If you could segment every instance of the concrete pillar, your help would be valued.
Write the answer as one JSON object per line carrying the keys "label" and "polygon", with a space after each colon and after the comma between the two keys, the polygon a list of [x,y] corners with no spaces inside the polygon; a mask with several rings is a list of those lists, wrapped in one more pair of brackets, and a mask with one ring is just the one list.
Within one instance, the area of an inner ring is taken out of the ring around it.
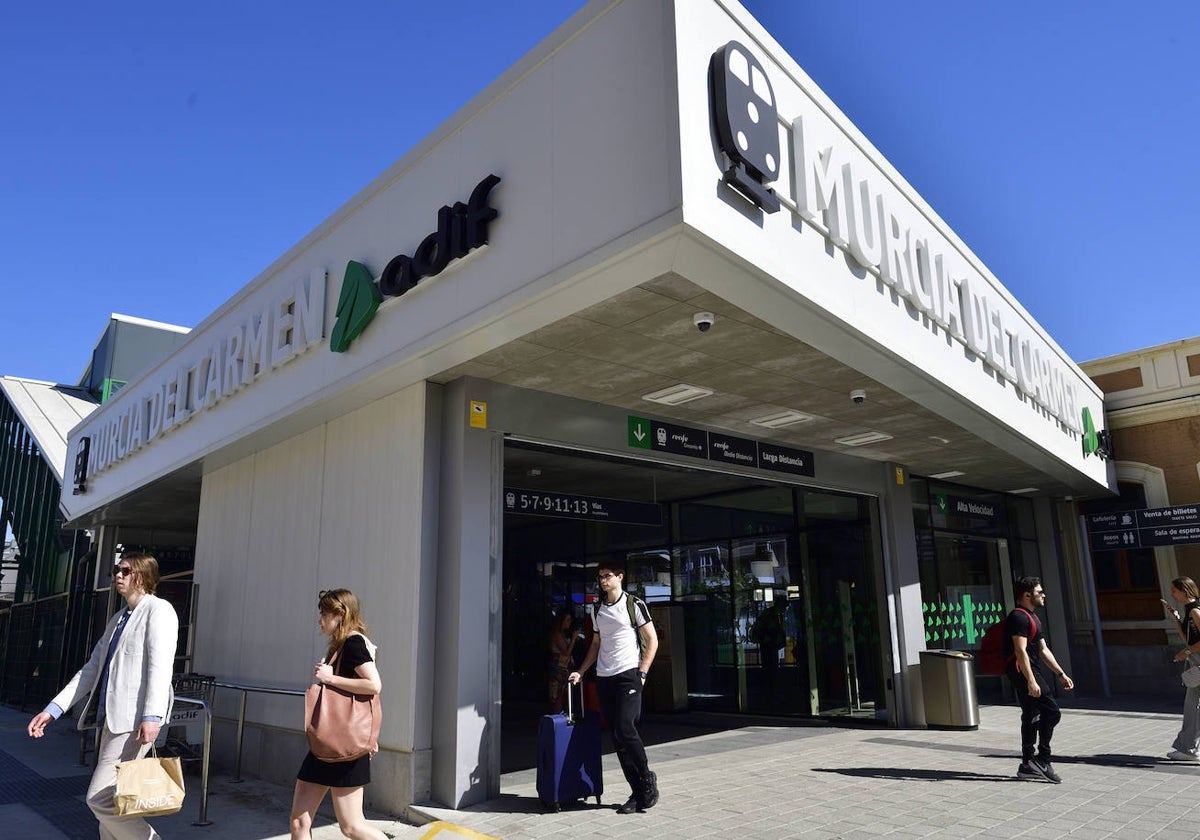
{"label": "concrete pillar", "polygon": [[501,520],[498,485],[502,482],[502,438],[484,429],[471,427],[471,400],[487,401],[488,384],[474,380],[459,380],[445,387],[442,397],[441,454],[438,543],[433,721],[432,799],[458,809],[499,795],[500,655]]}

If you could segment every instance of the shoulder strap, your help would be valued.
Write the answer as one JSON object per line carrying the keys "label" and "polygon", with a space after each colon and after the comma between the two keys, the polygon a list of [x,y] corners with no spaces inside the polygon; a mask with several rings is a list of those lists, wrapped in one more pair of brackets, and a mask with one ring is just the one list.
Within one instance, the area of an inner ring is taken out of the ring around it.
{"label": "shoulder strap", "polygon": [[638,627],[636,619],[636,610],[635,599],[632,593],[626,592],[626,603],[631,625],[636,631]]}
{"label": "shoulder strap", "polygon": [[1029,611],[1024,607],[1014,607],[1024,613],[1030,618],[1030,641],[1032,642],[1034,637],[1038,636],[1038,620],[1033,617],[1033,613]]}

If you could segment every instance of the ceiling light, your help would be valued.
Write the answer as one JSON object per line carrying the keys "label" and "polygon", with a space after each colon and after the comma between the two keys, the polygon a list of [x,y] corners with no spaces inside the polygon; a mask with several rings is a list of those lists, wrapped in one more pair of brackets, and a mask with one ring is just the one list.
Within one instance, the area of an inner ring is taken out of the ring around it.
{"label": "ceiling light", "polygon": [[1037,492],[1039,488],[1033,487],[1027,487],[1023,488],[1015,489],[1006,491],[1011,494],[1023,494]]}
{"label": "ceiling light", "polygon": [[641,399],[661,404],[673,406],[712,395],[714,392],[710,389],[681,383],[658,391],[643,395]]}
{"label": "ceiling light", "polygon": [[957,470],[952,470],[944,472],[930,475],[929,478],[936,479],[947,479],[965,475],[965,472]]}
{"label": "ceiling light", "polygon": [[893,436],[881,432],[871,431],[836,439],[835,442],[847,446],[860,446],[892,439]]}
{"label": "ceiling light", "polygon": [[772,429],[777,429],[813,419],[811,415],[792,410],[783,411],[750,420],[749,423]]}
{"label": "ceiling light", "polygon": [[930,440],[943,445],[950,443],[950,440],[944,437],[937,435],[930,435],[929,438]]}

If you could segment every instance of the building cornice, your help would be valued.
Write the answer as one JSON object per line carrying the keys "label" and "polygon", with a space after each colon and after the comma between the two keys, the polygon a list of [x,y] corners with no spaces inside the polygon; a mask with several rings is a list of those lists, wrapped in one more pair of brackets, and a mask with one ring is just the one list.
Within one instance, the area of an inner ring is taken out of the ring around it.
{"label": "building cornice", "polygon": [[1189,419],[1200,416],[1200,394],[1153,403],[1106,410],[1108,428],[1115,430],[1130,428],[1157,423],[1183,419]]}

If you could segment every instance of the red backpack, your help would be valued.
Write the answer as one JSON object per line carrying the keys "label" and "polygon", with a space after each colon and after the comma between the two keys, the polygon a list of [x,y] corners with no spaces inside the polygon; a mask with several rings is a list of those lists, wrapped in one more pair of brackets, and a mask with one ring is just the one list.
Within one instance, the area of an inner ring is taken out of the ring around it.
{"label": "red backpack", "polygon": [[[1004,675],[1010,662],[1014,661],[1015,655],[1006,657],[1004,653],[1005,628],[1008,616],[988,628],[982,637],[980,647],[976,657],[977,671],[982,674],[995,676]],[[1032,631],[1028,641],[1032,642],[1037,633],[1037,624],[1032,615],[1021,607],[1015,608],[1029,616]]]}

